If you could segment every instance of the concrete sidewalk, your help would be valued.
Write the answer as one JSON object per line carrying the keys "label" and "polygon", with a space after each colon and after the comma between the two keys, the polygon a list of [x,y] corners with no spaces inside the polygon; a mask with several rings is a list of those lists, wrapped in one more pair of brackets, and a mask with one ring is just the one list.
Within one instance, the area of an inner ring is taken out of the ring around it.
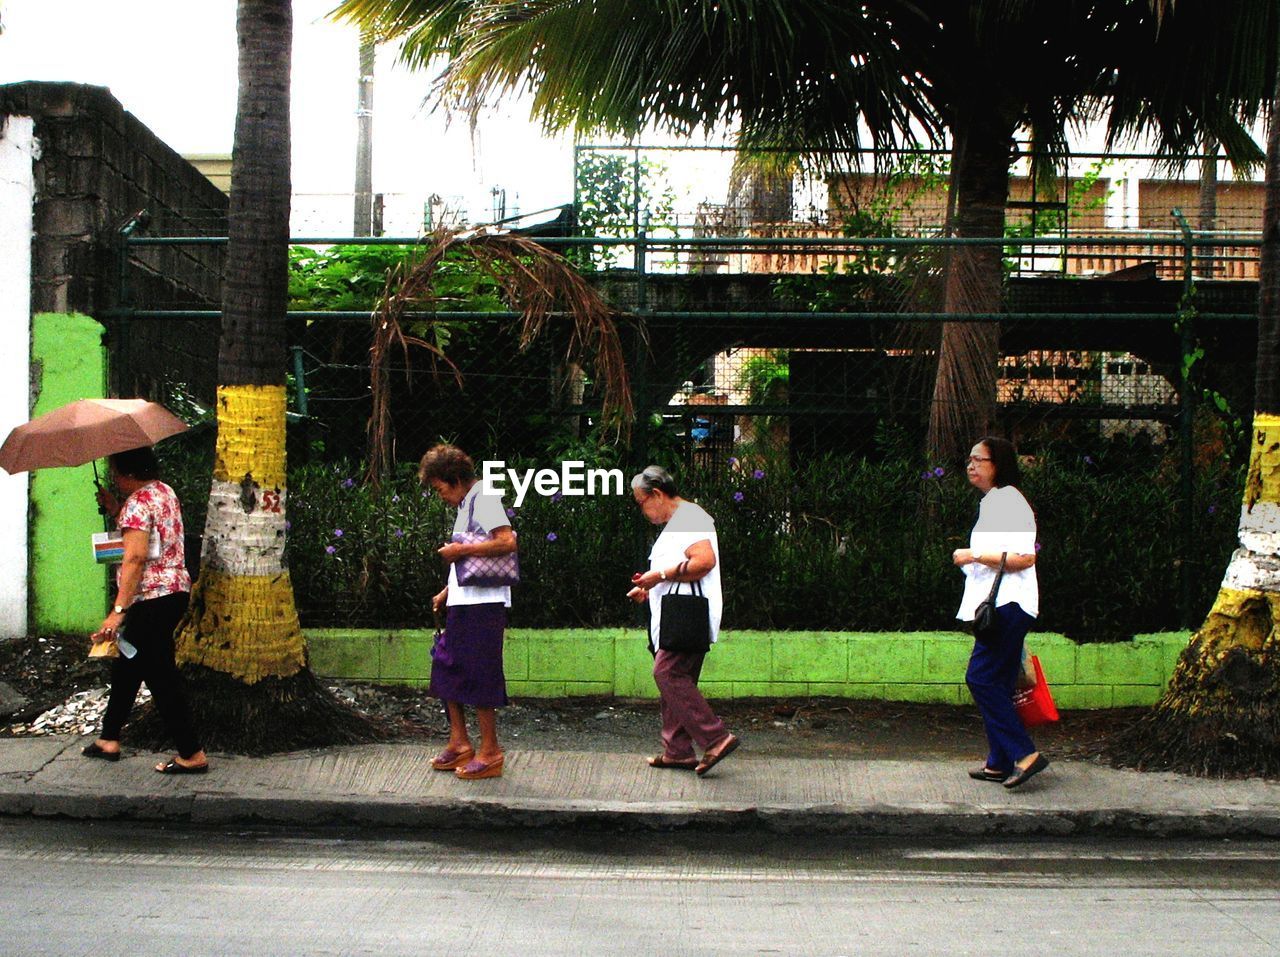
{"label": "concrete sidewalk", "polygon": [[1280,782],[1203,780],[1171,774],[1119,771],[1088,762],[1061,761],[1017,791],[968,779],[964,764],[923,761],[775,759],[751,756],[750,741],[703,779],[687,772],[651,770],[641,754],[511,750],[503,778],[469,782],[430,769],[434,749],[418,744],[369,745],[256,758],[213,756],[206,777],[163,777],[150,770],[158,757],[130,751],[117,763],[85,759],[78,751],[90,738],[60,736],[0,739],[0,814],[204,823],[263,822],[292,826],[493,827],[565,827],[603,829],[700,828],[922,836],[1127,834],[1208,837],[1280,837]]}

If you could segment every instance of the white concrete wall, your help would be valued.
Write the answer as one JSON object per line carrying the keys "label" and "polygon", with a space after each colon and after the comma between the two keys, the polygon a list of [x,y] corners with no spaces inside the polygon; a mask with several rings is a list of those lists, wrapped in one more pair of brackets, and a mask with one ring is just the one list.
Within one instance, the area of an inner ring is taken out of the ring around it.
{"label": "white concrete wall", "polygon": [[[39,151],[32,118],[11,116],[0,118],[0,439],[29,418],[31,387],[30,350],[31,294],[31,257],[35,190],[33,165]],[[11,475],[0,471],[0,638],[26,634],[28,624],[28,474]]]}

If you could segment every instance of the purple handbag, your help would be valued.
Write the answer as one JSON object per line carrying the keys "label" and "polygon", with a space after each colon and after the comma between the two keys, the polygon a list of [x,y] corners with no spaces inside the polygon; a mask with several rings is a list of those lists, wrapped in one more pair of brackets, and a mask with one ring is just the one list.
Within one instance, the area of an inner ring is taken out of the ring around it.
{"label": "purple handbag", "polygon": [[[466,556],[455,563],[457,582],[461,587],[500,587],[516,585],[520,582],[518,551],[498,556]],[[467,531],[453,534],[451,541],[462,544],[468,544],[490,540],[491,536],[476,523],[474,516],[476,496],[470,500],[467,521]]]}

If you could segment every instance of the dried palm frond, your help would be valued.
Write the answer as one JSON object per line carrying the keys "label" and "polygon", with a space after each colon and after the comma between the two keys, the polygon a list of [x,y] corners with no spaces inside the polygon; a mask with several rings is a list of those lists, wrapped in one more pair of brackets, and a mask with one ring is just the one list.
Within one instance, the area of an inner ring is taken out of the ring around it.
{"label": "dried palm frond", "polygon": [[[406,334],[401,321],[410,309],[434,306],[439,300],[433,289],[435,271],[450,252],[465,252],[498,286],[511,308],[520,313],[519,346],[524,351],[559,318],[568,323],[564,363],[591,367],[602,386],[602,413],[604,421],[622,439],[629,434],[634,408],[621,339],[613,310],[567,260],[530,239],[507,232],[438,230],[390,275],[381,305],[373,315],[374,339],[371,349],[371,380],[373,407],[369,430],[369,481],[376,485],[393,459],[393,433],[390,411],[390,377],[386,355],[397,344],[407,354],[410,344],[427,349],[435,374],[444,363],[460,386],[464,375],[428,337]],[[427,324],[449,320],[448,312],[439,312]]]}

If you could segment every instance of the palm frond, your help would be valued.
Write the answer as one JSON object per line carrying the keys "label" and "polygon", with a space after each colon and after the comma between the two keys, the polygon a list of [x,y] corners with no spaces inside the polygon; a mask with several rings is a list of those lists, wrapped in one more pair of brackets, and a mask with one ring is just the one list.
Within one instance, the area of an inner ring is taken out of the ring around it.
{"label": "palm frond", "polygon": [[[653,127],[679,136],[741,122],[744,144],[778,145],[782,141],[843,150],[861,145],[860,117],[875,146],[941,138],[941,130],[926,99],[923,81],[910,67],[924,58],[929,25],[914,4],[901,0],[885,0],[871,7],[854,7],[825,0],[745,0],[636,3],[632,0],[526,0],[520,3],[480,0],[472,4],[349,0],[339,12],[369,17],[380,5],[387,8],[379,21],[406,37],[405,60],[421,66],[428,58],[421,46],[442,50],[441,30],[452,22],[457,30],[446,72],[435,91],[453,106],[477,102],[489,104],[513,94],[529,93],[534,114],[550,130],[575,130],[629,136]],[[405,8],[435,8],[430,17],[414,26]],[[454,20],[460,6],[468,7],[464,23]]]}
{"label": "palm frond", "polygon": [[[374,337],[371,349],[372,412],[370,421],[368,481],[376,486],[394,459],[394,430],[391,415],[389,356],[397,346],[407,355],[410,344],[427,349],[434,373],[444,363],[460,386],[465,375],[426,335],[412,336],[404,333],[404,316],[411,309],[434,306],[439,300],[434,291],[435,272],[446,257],[458,251],[467,255],[496,282],[510,306],[521,313],[519,343],[523,351],[557,322],[568,321],[564,362],[592,369],[602,386],[602,418],[621,439],[629,435],[634,409],[625,354],[613,311],[567,260],[525,237],[506,232],[438,230],[390,276],[380,307],[373,315]],[[439,312],[428,324],[448,321],[448,312]]]}
{"label": "palm frond", "polygon": [[379,43],[405,39],[404,54],[405,62],[416,68],[423,68],[440,53],[454,49],[478,3],[477,0],[344,0],[328,15],[332,19],[348,22],[373,35]]}
{"label": "palm frond", "polygon": [[[1262,150],[1248,133],[1248,126],[1260,117],[1269,115],[1271,86],[1275,74],[1280,34],[1280,7],[1268,0],[1178,0],[1157,17],[1145,2],[1130,5],[1128,35],[1140,37],[1113,51],[1114,69],[1099,86],[1109,102],[1107,141],[1109,149],[1148,131],[1155,133],[1158,151],[1170,157],[1170,165],[1179,166],[1178,154],[1197,153],[1206,133],[1219,141],[1237,170],[1256,168],[1263,160]],[[1116,47],[1124,43],[1118,35],[1112,42]]]}

